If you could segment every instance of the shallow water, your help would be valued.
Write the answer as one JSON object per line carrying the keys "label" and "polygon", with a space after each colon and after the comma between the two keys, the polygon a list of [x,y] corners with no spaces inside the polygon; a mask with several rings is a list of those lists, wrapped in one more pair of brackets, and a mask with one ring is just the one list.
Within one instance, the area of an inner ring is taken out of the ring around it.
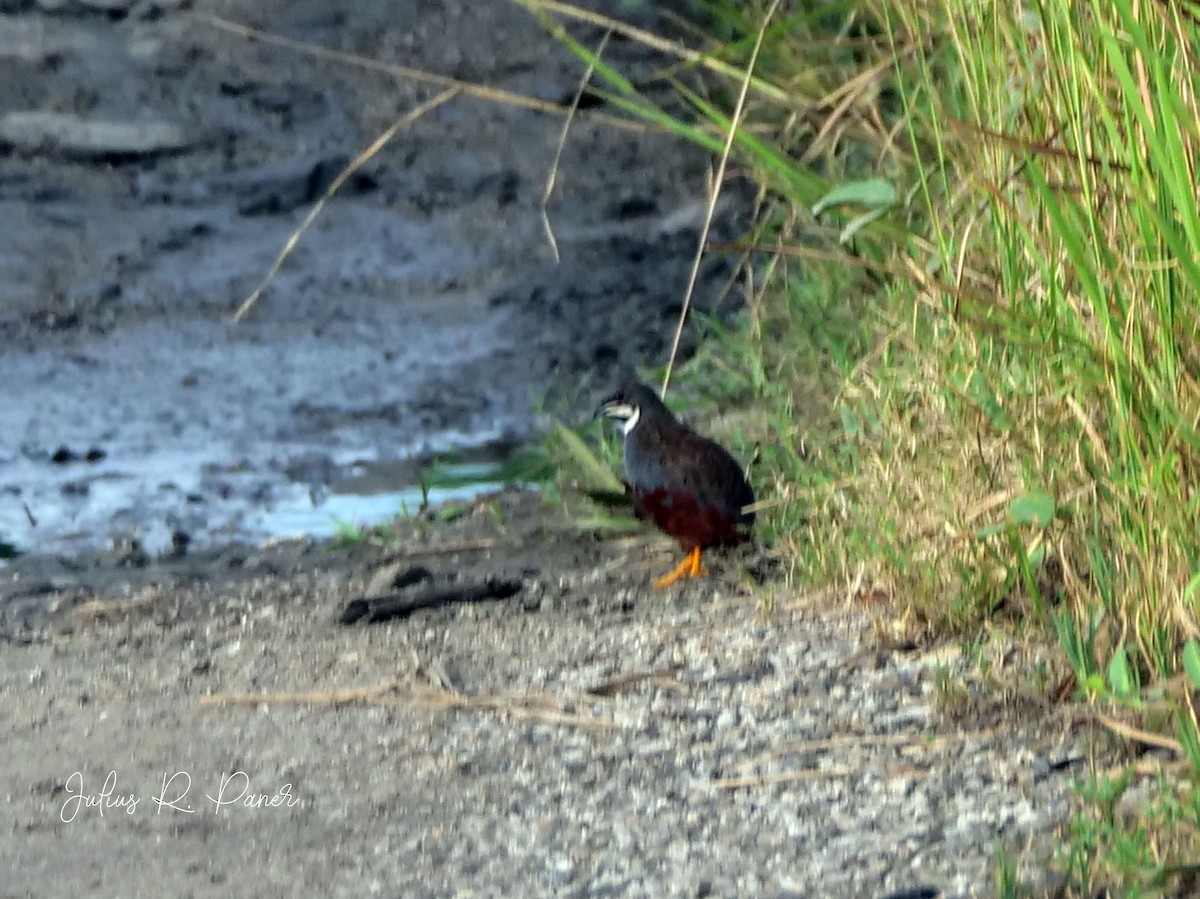
{"label": "shallow water", "polygon": [[[215,463],[212,446],[201,451],[163,450],[64,464],[21,458],[0,465],[7,481],[0,499],[0,532],[21,551],[66,552],[105,547],[114,541],[135,539],[152,554],[166,550],[182,535],[194,546],[209,546],[233,539],[257,541],[273,537],[308,536],[325,539],[347,529],[373,526],[453,500],[465,500],[506,485],[503,457],[510,445],[483,444],[474,449],[498,461],[444,464],[427,455],[373,462],[366,451],[348,453],[340,460],[312,447],[306,456],[298,447],[271,446],[277,455],[298,450],[282,468],[270,462],[259,467],[244,460],[230,464]],[[472,449],[461,443],[444,445],[458,457]]]}
{"label": "shallow water", "polygon": [[[481,255],[435,228],[408,227],[398,216],[369,208],[344,210],[321,254],[329,263],[281,275],[249,322],[236,324],[211,300],[262,274],[262,260],[287,237],[286,221],[251,231],[216,207],[188,212],[211,223],[172,252],[157,254],[134,276],[123,278],[100,328],[46,328],[8,346],[1,359],[9,396],[0,409],[0,433],[13,438],[0,451],[0,536],[23,549],[60,552],[102,546],[114,538],[136,538],[150,551],[166,549],[176,533],[197,542],[301,532],[329,534],[335,520],[373,524],[411,504],[416,471],[360,496],[338,486],[366,464],[420,459],[528,431],[529,415],[518,394],[459,397],[443,386],[456,372],[503,349],[502,314],[484,315],[487,294],[479,288],[429,290],[432,273],[460,284],[487,283]],[[128,240],[128,229],[153,230],[156,217],[141,207],[129,209],[111,238],[94,226],[86,240],[90,254],[111,255]],[[22,236],[27,253],[48,253],[65,216],[46,214]],[[379,225],[397,244],[364,245],[353,233],[352,226]],[[0,292],[19,305],[20,280]],[[63,465],[61,449],[80,458]]]}
{"label": "shallow water", "polygon": [[249,517],[244,526],[245,533],[278,536],[306,535],[319,539],[332,537],[343,532],[387,523],[398,516],[409,516],[430,507],[456,501],[465,501],[507,485],[502,464],[465,463],[439,466],[439,473],[455,480],[454,486],[392,483],[390,476],[363,477],[373,469],[384,469],[394,474],[395,466],[362,466],[342,482],[334,484],[329,492],[315,495],[313,491],[300,483],[282,491],[269,508]]}

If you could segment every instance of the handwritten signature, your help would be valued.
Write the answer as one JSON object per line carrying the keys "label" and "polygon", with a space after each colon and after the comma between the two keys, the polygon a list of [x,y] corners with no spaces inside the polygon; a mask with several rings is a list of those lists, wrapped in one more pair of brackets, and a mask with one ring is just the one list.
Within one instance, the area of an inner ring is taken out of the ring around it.
{"label": "handwritten signature", "polygon": [[[293,808],[301,801],[293,792],[292,783],[285,783],[272,793],[254,791],[247,772],[240,770],[221,774],[215,795],[205,793],[199,809],[189,799],[194,781],[187,771],[164,773],[160,791],[147,797],[158,815],[165,810],[193,815],[207,807],[215,815],[221,815],[225,809],[238,808],[251,810]],[[111,813],[135,814],[144,797],[132,792],[117,792],[117,774],[114,770],[109,772],[98,792],[86,792],[83,772],[76,771],[68,777],[63,787],[67,797],[60,808],[60,819],[65,823],[72,823],[83,810],[94,810],[102,818]]]}

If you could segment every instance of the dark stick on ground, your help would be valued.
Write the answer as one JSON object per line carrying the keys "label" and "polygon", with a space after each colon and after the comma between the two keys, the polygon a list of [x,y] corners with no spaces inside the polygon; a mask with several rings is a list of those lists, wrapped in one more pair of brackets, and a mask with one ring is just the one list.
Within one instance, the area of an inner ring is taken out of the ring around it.
{"label": "dark stick on ground", "polygon": [[349,624],[361,622],[372,623],[407,617],[417,611],[464,603],[495,601],[507,599],[519,592],[523,586],[522,581],[490,576],[484,580],[458,584],[433,586],[419,591],[403,591],[375,597],[363,597],[349,602],[340,617],[341,624]]}

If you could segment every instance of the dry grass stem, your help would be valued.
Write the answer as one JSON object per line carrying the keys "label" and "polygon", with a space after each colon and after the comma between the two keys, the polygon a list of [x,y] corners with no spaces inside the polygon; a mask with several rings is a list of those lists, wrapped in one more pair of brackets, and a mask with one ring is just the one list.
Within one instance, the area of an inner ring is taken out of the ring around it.
{"label": "dry grass stem", "polygon": [[739,762],[734,766],[739,769],[747,768],[785,756],[852,747],[900,747],[918,751],[932,751],[970,739],[988,739],[998,732],[998,727],[984,730],[947,734],[932,737],[918,733],[885,734],[879,735],[846,735],[798,742],[776,748]]}
{"label": "dry grass stem", "polygon": [[1109,731],[1125,739],[1147,746],[1168,750],[1180,756],[1184,755],[1183,746],[1176,740],[1131,726],[1103,714],[1098,713],[1094,716],[1093,720]]}
{"label": "dry grass stem", "polygon": [[711,781],[706,785],[716,789],[726,790],[766,786],[789,783],[848,777],[861,772],[850,766],[838,765],[823,769],[803,769],[767,775],[717,779]]}
{"label": "dry grass stem", "polygon": [[617,729],[619,725],[609,718],[570,712],[550,696],[533,694],[521,696],[499,694],[471,696],[430,684],[404,684],[394,681],[369,686],[332,690],[288,692],[238,693],[213,694],[200,697],[200,706],[247,706],[302,705],[333,707],[349,705],[401,705],[407,700],[438,710],[453,709],[496,713],[504,716],[541,723],[597,730]]}
{"label": "dry grass stem", "polygon": [[[569,108],[562,104],[398,64],[384,62],[283,37],[217,16],[196,13],[192,15],[195,21],[244,38],[288,49],[311,57],[380,73],[401,80],[407,80],[447,88],[456,88],[464,95],[510,106],[553,115],[565,115]],[[654,125],[635,119],[598,112],[588,112],[587,117],[623,129],[645,132],[657,129]]]}
{"label": "dry grass stem", "polygon": [[[564,120],[542,199],[540,210],[543,226],[557,265],[561,261],[557,242],[549,217],[547,208],[555,187],[562,152],[572,124],[578,111],[578,106],[594,72],[595,64],[589,62],[580,81]],[[597,59],[601,57],[613,33],[610,28],[604,35],[597,47],[594,54]]]}
{"label": "dry grass stem", "polygon": [[201,706],[276,705],[295,705],[338,706],[357,703],[370,704],[384,704],[389,697],[395,697],[402,687],[396,682],[386,682],[377,685],[329,691],[238,693],[225,693],[202,696],[199,701]]}
{"label": "dry grass stem", "polygon": [[311,226],[330,199],[338,192],[348,178],[379,151],[403,128],[408,126],[431,110],[447,102],[460,93],[459,88],[449,88],[411,110],[396,120],[338,174],[319,201],[309,211],[300,225],[290,236],[261,282],[234,313],[233,320],[239,323],[255,304],[295,248],[304,232]]}
{"label": "dry grass stem", "polygon": [[684,666],[677,663],[660,669],[646,672],[635,672],[611,678],[584,691],[589,695],[608,698],[623,692],[641,683],[649,683],[657,687],[674,690],[684,689],[675,679]]}
{"label": "dry grass stem", "polygon": [[761,49],[765,32],[779,5],[779,0],[773,0],[762,21],[749,59],[743,74],[741,88],[736,105],[727,130],[716,173],[711,183],[706,211],[669,356],[660,393],[666,396],[690,308],[695,287],[724,178],[733,143],[743,117],[753,72]]}
{"label": "dry grass stem", "polygon": [[157,604],[162,598],[162,594],[156,590],[151,593],[127,599],[107,599],[98,597],[87,600],[72,608],[70,613],[72,617],[100,619],[112,614],[123,614],[134,610],[148,607]]}
{"label": "dry grass stem", "polygon": [[378,560],[376,564],[382,564],[429,555],[442,555],[458,553],[481,552],[493,549],[501,545],[514,549],[519,548],[521,543],[513,541],[505,541],[495,538],[479,538],[458,541],[454,541],[408,548],[387,554]]}
{"label": "dry grass stem", "polygon": [[[737,68],[700,51],[696,51],[627,23],[581,7],[555,0],[513,0],[519,5],[531,11],[539,11],[572,19],[605,29],[655,50],[668,54],[731,78],[742,78],[745,74]],[[771,83],[758,79],[752,79],[751,86],[760,94],[778,103],[790,103],[791,99],[786,91]]]}
{"label": "dry grass stem", "polygon": [[435,686],[420,686],[412,689],[409,696],[433,708],[493,712],[509,717],[541,723],[600,730],[618,729],[619,725],[610,718],[571,712],[563,708],[559,702],[546,695],[533,694],[517,696],[503,694],[481,695],[467,695]]}

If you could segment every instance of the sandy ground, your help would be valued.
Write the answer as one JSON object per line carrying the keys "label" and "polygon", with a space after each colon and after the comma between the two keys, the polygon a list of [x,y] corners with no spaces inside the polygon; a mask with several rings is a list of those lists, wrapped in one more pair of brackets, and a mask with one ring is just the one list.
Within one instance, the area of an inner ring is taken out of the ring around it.
{"label": "sandy ground", "polygon": [[[658,593],[648,584],[674,562],[674,548],[650,533],[624,542],[581,531],[537,495],[513,492],[467,504],[455,521],[411,520],[389,544],[250,543],[256,511],[334,484],[364,460],[388,463],[441,443],[520,439],[532,425],[532,401],[547,393],[585,412],[620,362],[661,362],[691,257],[706,159],[667,140],[580,121],[567,146],[551,211],[564,259],[554,264],[541,230],[540,197],[560,131],[557,118],[460,98],[415,123],[347,186],[244,324],[227,319],[340,165],[431,89],[238,39],[196,18],[219,14],[284,36],[558,100],[571,98],[581,67],[507,2],[227,2],[0,2],[0,211],[11,237],[0,249],[0,357],[7,393],[0,415],[0,537],[37,550],[0,568],[0,683],[4,698],[5,896],[134,895],[963,897],[988,895],[996,847],[1007,846],[1041,878],[1086,739],[1051,708],[971,692],[968,713],[945,714],[937,682],[973,671],[953,648],[903,651],[878,645],[867,609],[766,578],[761,558],[717,560],[713,577]],[[401,593],[509,583],[507,598],[435,608],[376,624],[341,624],[344,608],[371,589]],[[634,76],[660,63],[631,43],[615,40],[607,53]],[[707,264],[698,302],[712,309],[729,266]],[[644,27],[664,27],[660,5],[618,4]],[[182,557],[150,558],[176,532],[193,538]],[[387,586],[417,564],[431,577],[404,589]]]}
{"label": "sandy ground", "polygon": [[[972,670],[954,651],[903,652],[879,648],[868,616],[843,600],[753,583],[754,557],[715,559],[713,577],[661,592],[647,585],[674,561],[675,548],[654,535],[618,541],[580,531],[536,494],[510,493],[472,503],[450,524],[409,523],[392,543],[339,549],[303,542],[221,552],[203,566],[160,562],[114,576],[104,564],[66,574],[22,559],[25,595],[10,581],[0,671],[6,703],[7,895],[222,895],[585,896],[988,896],[995,849],[1007,845],[1039,877],[1064,814],[1080,738],[1050,707],[1023,708],[981,695],[970,713],[947,716],[938,708],[937,675]],[[416,564],[428,570],[437,589],[508,579],[518,586],[510,598],[424,610],[377,624],[340,624],[348,603],[387,587]],[[763,613],[762,595],[774,595],[775,610]]]}

